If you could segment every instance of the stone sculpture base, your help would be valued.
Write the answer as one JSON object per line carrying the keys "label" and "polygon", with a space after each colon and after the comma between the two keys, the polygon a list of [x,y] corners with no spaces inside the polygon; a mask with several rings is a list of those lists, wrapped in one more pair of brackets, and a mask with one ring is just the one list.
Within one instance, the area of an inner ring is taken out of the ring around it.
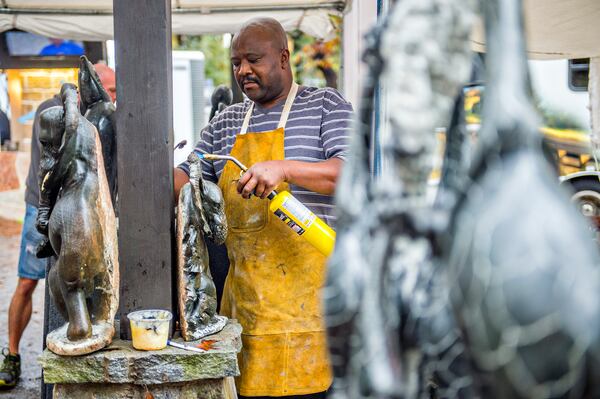
{"label": "stone sculpture base", "polygon": [[78,341],[72,341],[67,338],[67,334],[68,322],[61,327],[51,332],[47,335],[46,342],[48,349],[56,354],[66,356],[75,356],[88,354],[103,348],[111,343],[115,330],[113,324],[106,322],[92,325],[92,337]]}
{"label": "stone sculpture base", "polygon": [[222,330],[226,326],[229,319],[224,316],[216,315],[214,323],[202,329],[194,331],[194,333],[190,334],[192,338],[196,340],[205,338],[210,335],[215,334]]}
{"label": "stone sculpture base", "polygon": [[[101,350],[84,356],[59,356],[46,349],[40,358],[44,373],[44,382],[54,384],[54,399],[118,399],[122,398],[135,399],[145,399],[148,392],[156,399],[167,398],[188,398],[223,399],[232,397],[226,393],[231,387],[231,378],[240,374],[236,356],[241,349],[241,326],[234,320],[230,320],[219,334],[212,335],[208,338],[215,341],[214,348],[204,353],[200,353],[169,347],[159,351],[138,351],[132,348],[130,341],[114,340],[112,344]],[[191,346],[200,343],[192,341],[184,344]]]}

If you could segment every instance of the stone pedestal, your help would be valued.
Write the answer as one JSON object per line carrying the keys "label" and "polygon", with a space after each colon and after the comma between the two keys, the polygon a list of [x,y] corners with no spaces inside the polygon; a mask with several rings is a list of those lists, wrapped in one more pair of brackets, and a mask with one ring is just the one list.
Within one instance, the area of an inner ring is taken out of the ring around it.
{"label": "stone pedestal", "polygon": [[[45,349],[40,359],[44,372],[44,381],[48,384],[54,384],[54,399],[61,399],[144,399],[151,396],[155,399],[168,398],[190,398],[216,399],[227,398],[228,378],[239,375],[237,355],[241,348],[241,326],[231,319],[222,331],[205,339],[216,340],[213,348],[203,354],[171,347],[158,351],[136,351],[129,341],[116,340],[107,348],[88,355],[70,357],[57,355]],[[193,346],[199,342],[187,342],[186,345]],[[153,395],[147,397],[148,392]]]}

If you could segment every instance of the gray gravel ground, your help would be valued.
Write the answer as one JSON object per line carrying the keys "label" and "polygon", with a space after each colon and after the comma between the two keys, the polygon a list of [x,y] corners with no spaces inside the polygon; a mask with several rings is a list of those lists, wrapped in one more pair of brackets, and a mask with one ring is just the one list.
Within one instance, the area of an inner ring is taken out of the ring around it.
{"label": "gray gravel ground", "polygon": [[[37,362],[37,357],[41,354],[42,348],[44,293],[44,281],[41,280],[34,294],[32,318],[24,334],[20,347],[20,351],[22,359],[22,369],[21,380],[18,387],[10,391],[0,391],[0,399],[40,399],[41,368]],[[17,268],[20,236],[5,237],[0,236],[0,348],[8,345],[8,333],[7,318],[10,301],[17,283]]]}

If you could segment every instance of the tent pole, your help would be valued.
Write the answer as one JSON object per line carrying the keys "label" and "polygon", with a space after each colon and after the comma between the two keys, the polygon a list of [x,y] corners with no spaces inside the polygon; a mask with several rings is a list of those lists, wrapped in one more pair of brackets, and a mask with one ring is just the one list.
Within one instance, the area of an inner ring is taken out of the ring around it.
{"label": "tent pole", "polygon": [[[291,10],[330,10],[343,11],[346,5],[346,1],[334,1],[325,3],[309,5],[283,5],[261,6],[261,5],[241,7],[216,7],[194,8],[176,8],[172,9],[172,14],[203,14],[228,13],[265,12],[271,12]],[[113,11],[109,9],[89,10],[91,9],[67,9],[37,8],[33,9],[25,8],[0,7],[0,14],[23,15],[63,15],[67,16],[72,15],[84,16],[103,15],[112,15]]]}
{"label": "tent pole", "polygon": [[591,142],[593,154],[596,161],[596,169],[598,169],[598,162],[600,159],[600,57],[590,58],[589,71],[588,91],[589,95],[590,120],[591,124]]}

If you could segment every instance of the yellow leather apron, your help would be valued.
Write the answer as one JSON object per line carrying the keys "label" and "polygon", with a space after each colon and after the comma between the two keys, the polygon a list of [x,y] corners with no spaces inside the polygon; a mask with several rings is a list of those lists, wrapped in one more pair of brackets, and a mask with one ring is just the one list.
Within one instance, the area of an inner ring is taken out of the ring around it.
{"label": "yellow leather apron", "polygon": [[[242,341],[243,347],[239,357],[241,375],[236,381],[238,392],[245,396],[277,396],[300,395],[324,391],[330,386],[332,379],[327,350],[324,322],[321,307],[321,292],[326,276],[326,258],[274,216],[268,208],[270,202],[253,196],[248,200],[241,197],[236,188],[240,175],[239,167],[228,161],[218,182],[224,196],[229,230],[226,244],[230,261],[230,268],[225,284],[222,305],[222,314],[239,321],[243,328]],[[255,133],[246,133],[253,109],[253,104],[245,117],[244,123],[230,154],[249,166],[263,161],[284,159],[284,127],[298,88],[295,82],[288,96],[277,130]],[[276,190],[288,190],[288,184],[281,183]]]}

